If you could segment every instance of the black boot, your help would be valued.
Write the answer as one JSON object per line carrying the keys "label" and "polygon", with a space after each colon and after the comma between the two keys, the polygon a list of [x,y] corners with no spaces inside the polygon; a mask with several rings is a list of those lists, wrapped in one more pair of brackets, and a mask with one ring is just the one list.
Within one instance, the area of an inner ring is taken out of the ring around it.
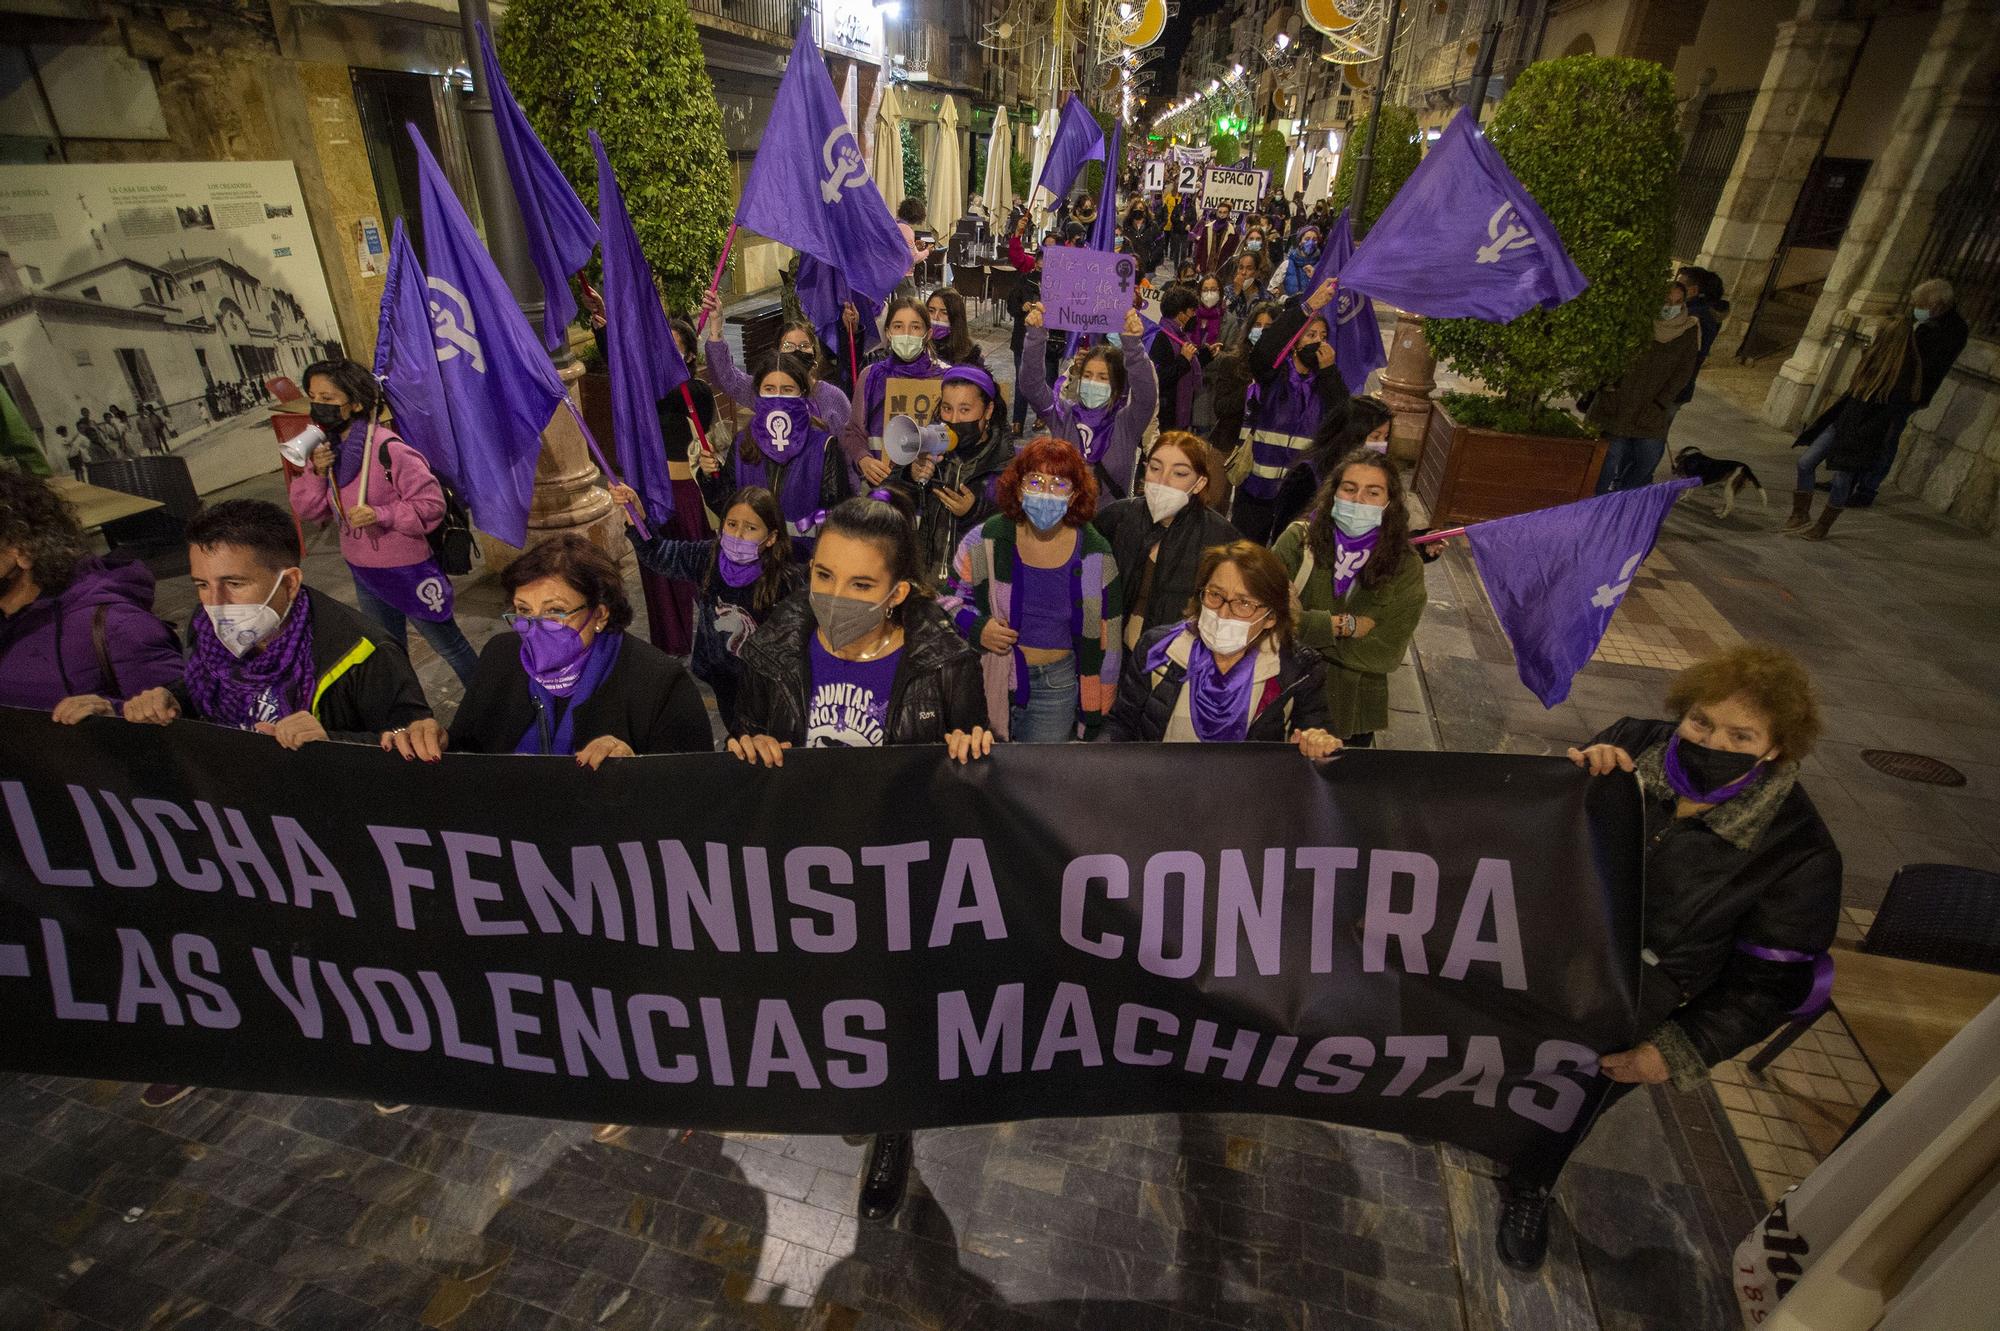
{"label": "black boot", "polygon": [[890,1217],[901,1203],[906,1187],[912,1155],[912,1136],[907,1133],[877,1134],[873,1139],[860,1191],[859,1214],[864,1220],[879,1221]]}
{"label": "black boot", "polygon": [[1518,1186],[1504,1179],[1500,1181],[1501,1202],[1496,1235],[1496,1244],[1499,1257],[1509,1268],[1525,1273],[1539,1271],[1546,1255],[1549,1233],[1548,1213],[1552,1197],[1547,1187]]}

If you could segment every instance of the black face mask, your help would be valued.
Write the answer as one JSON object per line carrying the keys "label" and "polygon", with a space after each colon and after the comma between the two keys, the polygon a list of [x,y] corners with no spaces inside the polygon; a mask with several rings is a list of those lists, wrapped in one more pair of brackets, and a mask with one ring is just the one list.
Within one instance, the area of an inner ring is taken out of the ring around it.
{"label": "black face mask", "polygon": [[1682,738],[1677,750],[1680,764],[1697,787],[1705,791],[1717,790],[1746,775],[1759,761],[1758,755],[1721,750],[1692,743]]}
{"label": "black face mask", "polygon": [[336,404],[313,402],[309,408],[309,414],[314,423],[330,436],[336,435],[345,428],[348,419],[347,408]]}

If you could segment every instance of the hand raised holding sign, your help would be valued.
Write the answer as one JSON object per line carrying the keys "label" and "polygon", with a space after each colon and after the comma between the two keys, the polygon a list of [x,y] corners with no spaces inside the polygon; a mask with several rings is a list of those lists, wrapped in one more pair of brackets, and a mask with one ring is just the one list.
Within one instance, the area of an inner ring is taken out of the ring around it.
{"label": "hand raised holding sign", "polygon": [[1045,326],[1044,313],[1042,303],[1034,302],[1025,306],[1024,313],[1025,326],[1036,328],[1041,328]]}
{"label": "hand raised holding sign", "polygon": [[1144,325],[1137,309],[1133,308],[1126,312],[1122,335],[1129,337],[1139,337],[1144,335]]}

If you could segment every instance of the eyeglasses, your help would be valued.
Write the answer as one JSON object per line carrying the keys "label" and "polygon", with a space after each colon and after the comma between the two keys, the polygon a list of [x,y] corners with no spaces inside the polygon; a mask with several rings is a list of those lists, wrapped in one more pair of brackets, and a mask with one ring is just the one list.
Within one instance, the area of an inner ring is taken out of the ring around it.
{"label": "eyeglasses", "polygon": [[568,610],[551,610],[541,614],[527,614],[516,612],[503,613],[502,620],[511,628],[523,622],[539,622],[562,623],[575,616],[588,610],[589,606],[581,606]]}
{"label": "eyeglasses", "polygon": [[1067,479],[1048,475],[1043,473],[1031,473],[1024,480],[1023,488],[1030,493],[1058,496],[1068,496],[1074,491],[1073,483]]}
{"label": "eyeglasses", "polygon": [[1234,618],[1249,620],[1261,619],[1267,612],[1267,607],[1259,601],[1243,596],[1229,597],[1212,585],[1204,588],[1201,597],[1203,605],[1211,610],[1220,611],[1227,609]]}

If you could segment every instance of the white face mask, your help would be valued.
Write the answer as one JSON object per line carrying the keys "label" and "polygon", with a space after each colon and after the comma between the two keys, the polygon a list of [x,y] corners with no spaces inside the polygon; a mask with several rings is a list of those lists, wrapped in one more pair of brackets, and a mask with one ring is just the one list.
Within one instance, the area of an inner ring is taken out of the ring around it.
{"label": "white face mask", "polygon": [[1247,649],[1253,629],[1264,617],[1249,621],[1225,618],[1217,611],[1204,606],[1200,612],[1197,626],[1200,639],[1213,655],[1224,656],[1239,654]]}
{"label": "white face mask", "polygon": [[1663,321],[1677,319],[1683,312],[1683,306],[1673,304],[1663,305],[1659,316]]}
{"label": "white face mask", "polygon": [[276,632],[282,622],[282,617],[269,603],[283,583],[283,574],[263,602],[255,605],[233,604],[203,606],[219,640],[235,657],[243,657]]}
{"label": "white face mask", "polygon": [[1220,292],[1205,291],[1200,294],[1200,299],[1203,306],[1212,308],[1220,304]]}
{"label": "white face mask", "polygon": [[1081,402],[1085,407],[1098,408],[1107,404],[1111,398],[1111,384],[1090,380],[1083,380],[1078,385],[1078,395]]}
{"label": "white face mask", "polygon": [[1150,516],[1157,523],[1177,514],[1187,506],[1191,497],[1190,493],[1164,483],[1145,481],[1144,486],[1144,496]]}

